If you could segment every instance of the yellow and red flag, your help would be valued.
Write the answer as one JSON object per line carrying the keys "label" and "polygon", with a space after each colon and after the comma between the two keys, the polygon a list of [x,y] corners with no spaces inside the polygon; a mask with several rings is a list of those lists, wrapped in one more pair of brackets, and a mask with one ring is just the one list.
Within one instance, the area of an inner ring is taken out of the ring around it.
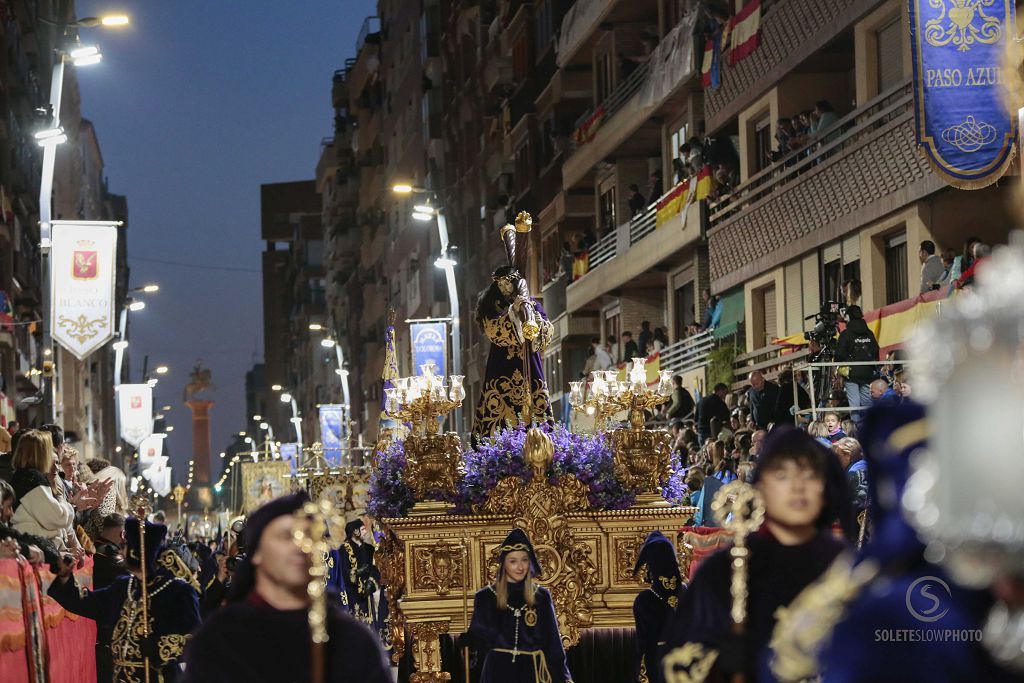
{"label": "yellow and red flag", "polygon": [[656,206],[656,227],[660,227],[664,223],[680,213],[683,207],[689,188],[689,178],[679,183],[659,200]]}
{"label": "yellow and red flag", "polygon": [[704,165],[698,173],[697,177],[696,194],[696,200],[703,200],[710,196],[714,184],[712,172],[710,165]]}
{"label": "yellow and red flag", "polygon": [[759,47],[761,40],[761,0],[752,0],[744,6],[742,10],[730,19],[729,25],[730,31],[729,41],[730,51],[728,58],[729,65],[734,66],[751,54]]}

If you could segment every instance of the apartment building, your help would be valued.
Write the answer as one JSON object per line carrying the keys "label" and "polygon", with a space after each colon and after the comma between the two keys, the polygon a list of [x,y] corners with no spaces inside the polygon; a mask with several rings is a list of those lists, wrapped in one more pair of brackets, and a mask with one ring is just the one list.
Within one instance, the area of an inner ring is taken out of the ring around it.
{"label": "apartment building", "polygon": [[[467,417],[479,394],[489,344],[472,319],[477,297],[505,257],[496,233],[521,210],[534,215],[527,279],[556,327],[544,361],[556,411],[561,412],[567,382],[581,375],[592,338],[615,338],[612,355],[623,358],[622,332],[638,337],[643,321],[667,332],[659,366],[682,373],[689,387],[704,387],[708,352],[717,345],[736,349],[736,382],[753,363],[772,372],[780,361],[776,340],[801,335],[824,301],[838,299],[843,281],[860,279],[864,311],[912,307],[919,290],[918,246],[924,239],[958,250],[968,235],[990,243],[1004,242],[1012,224],[1007,180],[970,193],[949,188],[932,172],[915,146],[908,29],[900,0],[763,0],[757,13],[743,0],[655,0],[440,0],[432,3],[380,3],[380,17],[367,20],[354,57],[335,82],[335,106],[346,125],[323,154],[352,153],[336,163],[334,182],[347,193],[323,206],[337,213],[337,262],[329,266],[329,301],[350,362],[354,412],[369,439],[375,434],[386,310],[395,308],[399,319],[448,313],[442,284],[425,272],[418,280],[422,300],[416,302],[410,276],[438,248],[432,232],[407,221],[408,203],[389,195],[388,186],[399,180],[432,188],[444,209],[457,260]],[[822,100],[835,112],[822,137],[795,150],[778,149],[779,121],[813,108]],[[725,45],[713,73],[704,68],[706,43],[716,24],[739,14],[752,16],[758,38],[734,53]],[[691,334],[705,313],[705,289],[722,298],[722,319],[714,333]],[[408,363],[405,328],[398,324],[399,358]],[[692,141],[703,147],[703,159],[694,167]],[[889,335],[882,346],[904,341]]]}
{"label": "apartment building", "polygon": [[[740,181],[729,197],[707,206],[711,289],[743,301],[744,345],[748,351],[763,348],[775,339],[804,331],[805,317],[817,311],[822,300],[839,300],[842,281],[851,278],[862,280],[862,306],[866,312],[909,300],[919,294],[919,245],[923,239],[959,251],[966,237],[975,236],[990,244],[1005,242],[1013,220],[1009,204],[1009,179],[972,193],[953,189],[933,173],[915,146],[909,34],[902,2],[850,0],[823,4],[798,0],[781,0],[766,7],[762,20],[762,46],[734,69],[724,69],[721,88],[705,93],[705,126],[710,133],[735,136],[741,161]],[[775,130],[779,119],[810,107],[823,98],[834,104],[838,118],[821,144],[770,164],[758,150]]]}
{"label": "apartment building", "polygon": [[444,154],[441,130],[442,93],[439,36],[439,3],[434,0],[411,2],[381,0],[376,16],[367,18],[357,40],[356,55],[333,78],[332,99],[335,110],[335,136],[324,142],[317,178],[323,199],[328,260],[326,325],[333,329],[344,352],[352,415],[358,433],[371,441],[376,438],[380,412],[385,333],[391,311],[398,323],[397,347],[401,373],[411,374],[409,340],[403,320],[446,316],[448,312],[443,273],[432,265],[441,247],[435,225],[412,219],[412,205],[428,200],[428,195],[396,196],[390,188],[400,181],[440,193]]}
{"label": "apartment building", "polygon": [[[16,419],[23,424],[38,424],[50,420],[47,403],[39,400],[43,390],[42,319],[41,260],[39,249],[38,207],[42,152],[32,134],[47,122],[36,111],[47,106],[55,48],[63,38],[55,22],[71,20],[75,15],[74,3],[40,2],[7,3],[0,11],[2,25],[0,67],[4,125],[0,127],[0,203],[3,215],[0,219],[0,425]],[[74,67],[65,70],[61,120],[69,140],[58,147],[54,173],[53,216],[68,219],[126,221],[120,231],[117,263],[116,306],[122,306],[127,296],[128,270],[126,258],[127,204],[125,197],[111,194],[105,184],[102,153],[94,125],[82,116],[82,104]],[[55,400],[56,417],[85,458],[114,458],[118,443],[113,390],[113,352],[109,344],[80,362],[57,345],[53,360],[56,371]]]}

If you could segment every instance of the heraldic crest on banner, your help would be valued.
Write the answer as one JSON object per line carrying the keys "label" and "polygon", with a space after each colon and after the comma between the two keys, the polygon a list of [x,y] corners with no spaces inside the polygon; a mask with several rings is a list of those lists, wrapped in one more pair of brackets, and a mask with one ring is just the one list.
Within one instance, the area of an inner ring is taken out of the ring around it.
{"label": "heraldic crest on banner", "polygon": [[932,6],[940,9],[941,13],[938,17],[928,20],[925,25],[925,40],[932,46],[941,47],[951,44],[957,47],[958,51],[967,52],[974,43],[992,44],[1001,40],[1002,28],[1000,18],[985,14],[985,7],[992,7],[997,0],[929,0]]}

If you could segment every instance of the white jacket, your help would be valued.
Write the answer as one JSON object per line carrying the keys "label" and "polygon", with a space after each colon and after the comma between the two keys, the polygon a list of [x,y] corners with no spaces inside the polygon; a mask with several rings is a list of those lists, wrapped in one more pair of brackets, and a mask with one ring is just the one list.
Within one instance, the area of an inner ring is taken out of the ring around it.
{"label": "white jacket", "polygon": [[66,550],[69,546],[69,534],[72,534],[75,515],[74,507],[66,501],[56,499],[48,486],[36,486],[22,497],[12,519],[11,523],[15,530],[39,536],[53,541],[58,550]]}

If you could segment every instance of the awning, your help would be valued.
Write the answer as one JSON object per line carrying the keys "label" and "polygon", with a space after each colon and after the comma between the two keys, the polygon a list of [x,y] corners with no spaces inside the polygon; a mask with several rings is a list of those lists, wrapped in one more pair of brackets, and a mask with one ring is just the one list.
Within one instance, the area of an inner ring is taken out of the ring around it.
{"label": "awning", "polygon": [[737,334],[740,324],[745,320],[745,296],[743,287],[739,287],[721,296],[721,304],[722,308],[719,325],[713,332],[714,337],[718,339]]}

